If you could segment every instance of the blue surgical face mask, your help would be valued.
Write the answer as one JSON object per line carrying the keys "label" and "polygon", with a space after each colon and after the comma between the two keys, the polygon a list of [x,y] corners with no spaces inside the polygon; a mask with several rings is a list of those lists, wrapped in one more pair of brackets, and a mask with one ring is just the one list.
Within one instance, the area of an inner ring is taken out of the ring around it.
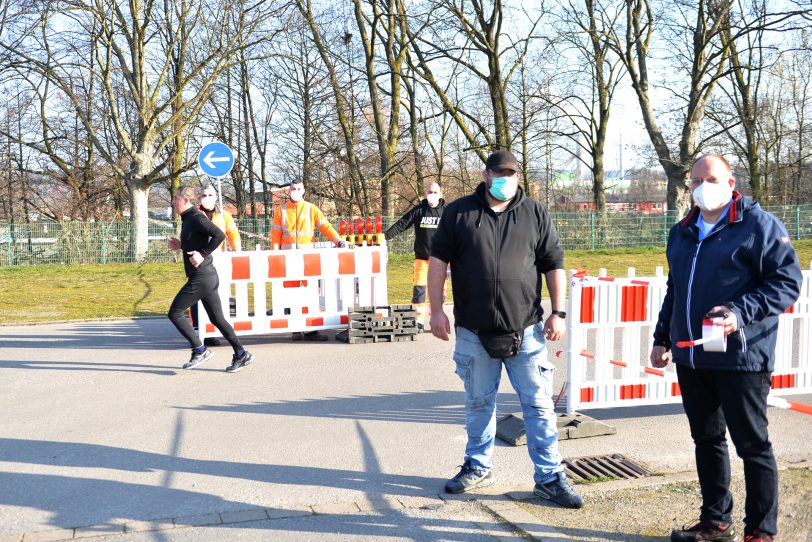
{"label": "blue surgical face mask", "polygon": [[518,180],[515,175],[508,177],[497,177],[492,179],[489,189],[490,194],[496,199],[502,201],[509,201],[514,197],[517,191],[518,184]]}

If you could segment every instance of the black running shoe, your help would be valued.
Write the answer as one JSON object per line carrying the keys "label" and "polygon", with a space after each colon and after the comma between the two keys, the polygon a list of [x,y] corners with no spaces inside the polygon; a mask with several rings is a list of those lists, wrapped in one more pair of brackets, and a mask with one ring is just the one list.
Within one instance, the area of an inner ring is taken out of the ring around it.
{"label": "black running shoe", "polygon": [[236,372],[240,370],[244,367],[252,363],[253,359],[253,355],[247,351],[244,351],[243,354],[239,357],[235,354],[232,359],[232,363],[227,369],[226,367],[226,372],[232,373]]}
{"label": "black running shoe", "polygon": [[486,487],[493,484],[493,480],[491,471],[482,471],[476,470],[471,467],[469,462],[465,462],[458,474],[446,482],[445,487],[446,492],[452,494],[462,493],[478,487]]}
{"label": "black running shoe", "polygon": [[213,353],[208,349],[206,349],[202,352],[197,352],[193,350],[192,355],[189,361],[182,366],[183,369],[191,369],[196,367],[200,365],[212,357]]}
{"label": "black running shoe", "polygon": [[576,509],[583,507],[583,499],[575,493],[567,482],[564,474],[560,471],[554,479],[546,483],[536,483],[534,487],[533,493],[538,496],[545,499],[550,500],[564,507]]}

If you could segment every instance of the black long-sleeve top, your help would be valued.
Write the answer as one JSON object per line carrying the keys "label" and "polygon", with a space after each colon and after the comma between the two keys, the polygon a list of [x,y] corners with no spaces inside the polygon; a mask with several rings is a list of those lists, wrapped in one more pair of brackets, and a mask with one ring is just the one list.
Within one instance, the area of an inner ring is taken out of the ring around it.
{"label": "black long-sleeve top", "polygon": [[416,259],[428,260],[431,253],[431,240],[440,223],[445,207],[445,200],[441,198],[438,205],[433,208],[428,204],[427,200],[423,199],[420,204],[413,207],[385,232],[385,238],[388,240],[392,238],[413,226],[415,233],[414,250]]}
{"label": "black long-sleeve top", "polygon": [[[187,277],[209,273],[217,273],[212,264],[211,253],[216,250],[225,239],[225,233],[211,221],[196,207],[191,207],[181,214],[182,224],[180,236],[181,248],[183,254],[184,268]],[[192,264],[188,252],[197,251],[204,257],[204,261],[196,268]]]}

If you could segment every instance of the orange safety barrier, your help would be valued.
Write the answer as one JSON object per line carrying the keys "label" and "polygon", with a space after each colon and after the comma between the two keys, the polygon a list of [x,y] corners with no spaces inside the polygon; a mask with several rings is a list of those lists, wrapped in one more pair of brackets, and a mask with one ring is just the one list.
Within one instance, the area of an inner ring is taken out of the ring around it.
{"label": "orange safety barrier", "polygon": [[[348,322],[347,308],[357,306],[388,305],[386,268],[387,252],[385,242],[378,246],[364,246],[353,249],[315,248],[291,250],[260,250],[240,252],[216,252],[212,254],[220,279],[219,293],[224,309],[230,306],[229,299],[233,300],[234,308],[225,315],[238,335],[268,334],[345,328]],[[220,336],[203,309],[199,306],[199,334],[201,338]]]}

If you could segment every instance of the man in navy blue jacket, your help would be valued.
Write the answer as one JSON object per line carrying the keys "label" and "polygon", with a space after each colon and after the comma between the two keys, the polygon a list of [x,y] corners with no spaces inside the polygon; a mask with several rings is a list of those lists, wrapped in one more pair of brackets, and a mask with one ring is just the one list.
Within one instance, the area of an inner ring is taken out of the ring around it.
{"label": "man in navy blue jacket", "polygon": [[[772,541],[777,531],[778,483],[777,468],[767,429],[767,402],[774,362],[778,317],[798,299],[802,278],[799,263],[783,223],[760,208],[759,204],[735,191],[735,183],[729,163],[720,155],[710,153],[698,159],[692,170],[691,190],[696,207],[670,230],[666,252],[669,265],[667,292],[658,318],[650,360],[654,367],[664,367],[672,358],[676,366],[683,403],[695,445],[697,470],[703,501],[698,523],[672,531],[672,541],[730,541],[738,539],[731,517],[730,468],[725,432],[727,426],[738,454],[743,459],[746,491],[745,512],[745,542]],[[702,345],[680,347],[680,343],[690,344],[702,337],[702,321],[711,313],[717,313],[716,325],[723,325],[727,343],[725,351],[706,351]]]}

